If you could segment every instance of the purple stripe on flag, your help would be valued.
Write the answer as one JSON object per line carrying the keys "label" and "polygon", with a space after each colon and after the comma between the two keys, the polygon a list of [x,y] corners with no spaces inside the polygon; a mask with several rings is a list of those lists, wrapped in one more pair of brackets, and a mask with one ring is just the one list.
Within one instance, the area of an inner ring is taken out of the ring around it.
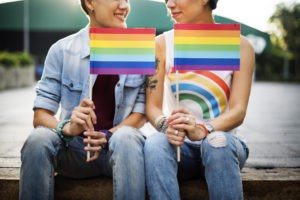
{"label": "purple stripe on flag", "polygon": [[178,65],[173,67],[175,68],[173,69],[178,70],[217,70],[224,71],[228,70],[230,71],[239,70],[240,68],[240,66],[239,65],[235,66],[231,66],[227,65],[228,66],[222,65],[202,65],[204,66],[196,65]]}
{"label": "purple stripe on flag", "polygon": [[117,74],[153,74],[155,73],[155,69],[153,68],[90,68],[90,74],[110,74],[108,75]]}
{"label": "purple stripe on flag", "polygon": [[240,64],[240,59],[222,58],[176,58],[174,59],[174,63],[175,67],[177,65],[215,65],[219,66],[220,65],[224,65],[235,66]]}
{"label": "purple stripe on flag", "polygon": [[155,68],[155,62],[144,62],[124,61],[92,61],[91,59],[90,63],[90,67],[93,68],[131,68],[140,69]]}

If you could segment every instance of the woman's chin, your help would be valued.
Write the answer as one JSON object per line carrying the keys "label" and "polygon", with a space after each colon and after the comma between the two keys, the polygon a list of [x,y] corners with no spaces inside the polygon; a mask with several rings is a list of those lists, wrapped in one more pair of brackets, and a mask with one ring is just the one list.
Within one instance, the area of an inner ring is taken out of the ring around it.
{"label": "woman's chin", "polygon": [[127,28],[127,24],[125,22],[123,23],[117,23],[113,24],[112,28]]}

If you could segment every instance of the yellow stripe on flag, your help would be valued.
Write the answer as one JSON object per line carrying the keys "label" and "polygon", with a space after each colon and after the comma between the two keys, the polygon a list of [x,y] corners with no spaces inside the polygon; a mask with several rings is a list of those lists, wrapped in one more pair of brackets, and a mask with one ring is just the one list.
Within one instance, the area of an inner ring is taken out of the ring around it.
{"label": "yellow stripe on flag", "polygon": [[175,37],[174,40],[175,44],[216,44],[220,45],[225,44],[223,45],[232,44],[240,44],[240,38],[234,37]]}
{"label": "yellow stripe on flag", "polygon": [[90,43],[90,47],[107,48],[155,48],[155,43],[152,41],[111,41],[91,40]]}

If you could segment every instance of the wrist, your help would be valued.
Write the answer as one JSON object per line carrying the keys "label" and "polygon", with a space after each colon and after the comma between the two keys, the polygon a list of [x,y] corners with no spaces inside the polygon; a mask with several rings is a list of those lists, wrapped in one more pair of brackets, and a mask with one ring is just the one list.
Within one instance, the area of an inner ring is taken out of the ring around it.
{"label": "wrist", "polygon": [[105,129],[101,129],[103,130],[100,130],[100,132],[105,134],[105,139],[106,137],[107,144],[102,147],[102,148],[107,149],[109,148],[109,145],[108,145],[110,138],[111,137],[113,133],[109,130]]}
{"label": "wrist", "polygon": [[61,140],[67,144],[73,139],[73,136],[66,135],[63,133],[66,133],[62,131],[66,129],[63,129],[67,127],[65,127],[68,123],[69,125],[70,119],[67,120],[63,120],[58,123],[56,131],[57,135],[61,138]]}
{"label": "wrist", "polygon": [[105,137],[107,142],[108,142],[113,133],[109,130],[105,129],[101,129],[103,130],[100,130],[100,132],[104,133],[106,137]]}
{"label": "wrist", "polygon": [[215,131],[213,126],[209,123],[206,123],[202,124],[196,124],[196,126],[200,127],[205,133],[205,137],[209,134]]}
{"label": "wrist", "polygon": [[203,124],[196,124],[196,126],[200,128],[204,133],[204,137],[205,137],[209,134],[207,129],[206,128]]}
{"label": "wrist", "polygon": [[70,129],[70,121],[68,122],[63,126],[62,131],[61,131],[64,136],[73,136],[71,132],[69,131]]}
{"label": "wrist", "polygon": [[215,131],[214,127],[209,123],[205,123],[203,124],[208,133],[209,134]]}
{"label": "wrist", "polygon": [[165,133],[165,132],[168,127],[167,121],[167,117],[163,115],[158,116],[155,120],[154,125],[154,126],[156,129],[157,130],[160,132]]}

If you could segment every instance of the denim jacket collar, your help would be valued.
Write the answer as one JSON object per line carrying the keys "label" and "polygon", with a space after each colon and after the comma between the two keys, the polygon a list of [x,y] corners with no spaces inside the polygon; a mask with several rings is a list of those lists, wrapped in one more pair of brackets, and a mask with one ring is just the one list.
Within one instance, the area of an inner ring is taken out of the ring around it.
{"label": "denim jacket collar", "polygon": [[85,58],[89,56],[90,54],[90,46],[89,42],[90,44],[89,31],[90,25],[89,23],[86,27],[81,30],[80,30],[79,34],[80,34],[82,38],[81,43],[82,41],[82,47],[80,55],[81,55],[81,58]]}

